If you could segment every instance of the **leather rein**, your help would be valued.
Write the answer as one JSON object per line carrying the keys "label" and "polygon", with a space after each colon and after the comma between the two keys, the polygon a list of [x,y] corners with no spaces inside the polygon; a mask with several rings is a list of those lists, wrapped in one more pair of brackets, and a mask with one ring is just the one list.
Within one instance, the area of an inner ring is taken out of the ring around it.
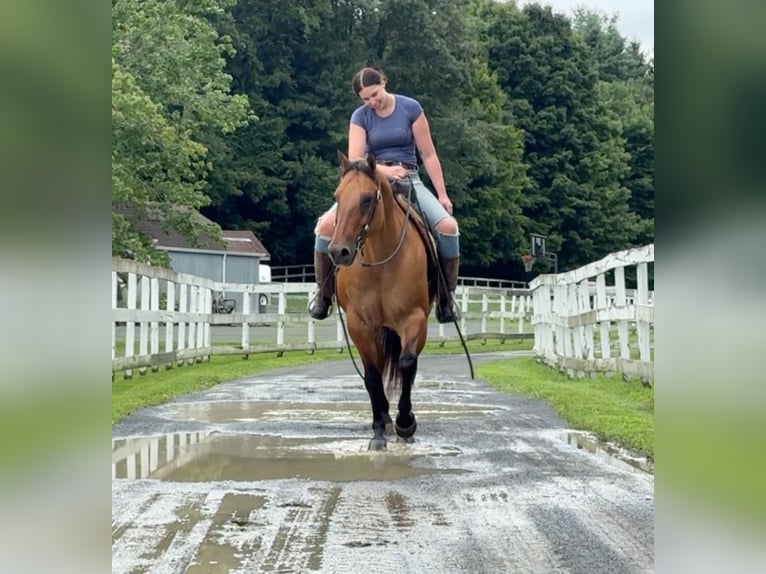
{"label": "leather rein", "polygon": [[[411,179],[408,194],[408,204],[404,222],[397,245],[391,254],[387,257],[379,261],[373,262],[369,262],[361,261],[362,267],[372,267],[382,265],[392,260],[398,253],[402,246],[410,220],[412,184]],[[382,198],[381,184],[378,180],[376,191],[376,198],[367,220],[362,226],[359,234],[356,240],[356,248],[362,257],[364,257],[363,249],[366,238],[369,231],[369,227],[375,215],[376,209]]]}

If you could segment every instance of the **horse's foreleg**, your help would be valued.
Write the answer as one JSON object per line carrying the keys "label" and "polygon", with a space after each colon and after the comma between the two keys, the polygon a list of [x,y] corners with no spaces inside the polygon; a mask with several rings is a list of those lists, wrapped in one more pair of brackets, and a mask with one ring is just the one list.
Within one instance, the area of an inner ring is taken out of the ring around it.
{"label": "horse's foreleg", "polygon": [[365,386],[370,397],[373,419],[372,427],[373,429],[373,437],[370,441],[369,446],[369,450],[381,450],[386,448],[386,440],[385,436],[386,424],[391,423],[391,419],[388,414],[389,404],[384,391],[380,369],[372,361],[364,361],[364,374]]}
{"label": "horse's foreleg", "polygon": [[420,310],[416,310],[404,324],[400,336],[402,343],[402,351],[399,362],[399,366],[401,377],[401,392],[398,404],[398,413],[396,418],[395,429],[398,436],[405,439],[412,438],[417,428],[417,422],[412,408],[411,393],[417,371],[418,356],[425,342],[427,326],[426,315]]}

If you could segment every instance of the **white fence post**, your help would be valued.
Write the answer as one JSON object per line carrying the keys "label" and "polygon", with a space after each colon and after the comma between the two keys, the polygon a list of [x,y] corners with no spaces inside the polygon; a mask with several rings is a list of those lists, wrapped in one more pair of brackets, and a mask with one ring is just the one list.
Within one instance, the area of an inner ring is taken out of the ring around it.
{"label": "white fence post", "polygon": [[[166,281],[166,308],[168,319],[165,323],[165,353],[172,353],[174,341],[174,322],[170,318],[175,310],[175,283],[172,281]],[[166,369],[172,368],[174,366],[172,360],[165,364]]]}
{"label": "white fence post", "polygon": [[[134,356],[135,352],[135,320],[128,319],[126,323],[126,334],[125,351],[124,355],[126,358]],[[127,305],[127,310],[135,310],[137,302],[137,275],[132,272],[128,274]],[[132,369],[127,369],[124,375],[126,379],[132,378]]]}
{"label": "white fence post", "polygon": [[179,312],[182,316],[179,323],[178,330],[178,342],[177,351],[178,355],[177,364],[179,366],[183,365],[184,361],[180,355],[182,351],[186,348],[186,333],[187,321],[183,316],[188,312],[188,285],[179,282]]}
{"label": "white fence post", "polygon": [[[626,292],[624,266],[619,266],[615,268],[615,306],[619,308],[626,306]],[[630,359],[628,321],[624,319],[617,322],[620,353],[621,359]]]}
{"label": "white fence post", "polygon": [[[500,334],[505,333],[505,318],[507,302],[507,298],[505,293],[502,293],[500,299],[500,312],[501,314],[499,322],[499,330]],[[522,320],[520,317],[520,325]]]}
{"label": "white fence post", "polygon": [[[250,325],[247,317],[251,312],[251,293],[246,291],[243,294],[243,307],[242,312],[244,316],[241,334],[241,343],[242,349],[246,351],[249,350],[250,344]],[[257,300],[259,294],[255,294]]]}
{"label": "white fence post", "polygon": [[[609,359],[611,356],[610,331],[610,321],[605,319],[599,322],[601,354],[601,359]],[[606,310],[608,306],[608,302],[606,290],[606,279],[604,273],[599,273],[596,279],[596,310]]]}
{"label": "white fence post", "polygon": [[[150,322],[150,354],[155,355],[159,353],[159,323],[156,319]],[[159,278],[150,278],[150,309],[153,311],[159,311],[160,307],[159,300]],[[152,371],[157,372],[160,365],[156,364],[152,366]]]}
{"label": "white fence post", "polygon": [[285,342],[285,324],[284,317],[287,307],[286,294],[280,291],[278,299],[278,312],[279,318],[277,324],[277,346],[284,346]]}
{"label": "white fence post", "polygon": [[[112,285],[112,293],[111,300],[112,308],[116,310],[118,303],[118,279],[116,271],[112,271],[111,279]],[[111,327],[111,340],[112,356],[112,360],[114,360],[116,356],[116,322],[113,321]]]}
{"label": "white fence post", "polygon": [[[188,325],[188,337],[187,348],[193,351],[196,347],[196,330],[197,324],[195,316],[197,312],[198,293],[199,289],[197,286],[189,285],[189,297],[188,301],[190,317]],[[193,364],[195,360],[193,355],[190,355],[186,362],[189,364]]]}
{"label": "white fence post", "polygon": [[[637,318],[636,323],[640,361],[651,362],[650,345],[650,323],[646,321],[643,317]],[[645,308],[649,303],[648,276],[648,267],[647,263],[642,263],[637,266],[637,304]]]}
{"label": "white fence post", "polygon": [[[206,315],[209,316],[212,312],[212,289],[208,288],[203,288],[203,305],[200,310],[201,314],[200,319],[200,328],[198,335],[199,347],[205,349],[211,349],[210,323]],[[201,360],[205,361],[209,361],[212,356],[208,353],[201,357]]]}
{"label": "white fence post", "polygon": [[[146,276],[142,276],[140,282],[140,307],[142,311],[149,310],[150,302],[150,279]],[[140,323],[139,348],[139,355],[144,356],[148,355],[149,344],[148,335],[149,322],[143,319]],[[141,367],[138,374],[145,375],[147,371],[146,367]]]}

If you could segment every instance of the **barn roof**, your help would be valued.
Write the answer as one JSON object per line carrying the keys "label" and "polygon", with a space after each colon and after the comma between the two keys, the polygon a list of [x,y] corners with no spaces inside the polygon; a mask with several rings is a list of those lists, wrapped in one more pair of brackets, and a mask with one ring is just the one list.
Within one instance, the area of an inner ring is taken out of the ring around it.
{"label": "barn roof", "polygon": [[[270,253],[251,230],[221,230],[221,240],[204,233],[197,237],[196,243],[192,243],[185,235],[175,229],[164,229],[161,220],[149,217],[145,217],[134,221],[136,229],[151,238],[155,247],[166,250],[176,250],[174,249],[216,251],[258,256],[264,259],[270,259]],[[189,210],[189,215],[204,225],[218,227],[215,223],[198,212]]]}

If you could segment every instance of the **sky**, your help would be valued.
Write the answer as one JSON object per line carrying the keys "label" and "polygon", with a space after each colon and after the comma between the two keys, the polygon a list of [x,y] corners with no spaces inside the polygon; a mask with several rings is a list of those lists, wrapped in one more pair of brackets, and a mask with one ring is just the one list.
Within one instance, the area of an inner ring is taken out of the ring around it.
{"label": "sky", "polygon": [[517,5],[522,6],[527,3],[536,2],[543,5],[551,5],[554,11],[570,15],[573,8],[582,6],[611,15],[618,14],[617,27],[621,34],[629,40],[638,40],[644,52],[654,54],[654,0],[517,0]]}

